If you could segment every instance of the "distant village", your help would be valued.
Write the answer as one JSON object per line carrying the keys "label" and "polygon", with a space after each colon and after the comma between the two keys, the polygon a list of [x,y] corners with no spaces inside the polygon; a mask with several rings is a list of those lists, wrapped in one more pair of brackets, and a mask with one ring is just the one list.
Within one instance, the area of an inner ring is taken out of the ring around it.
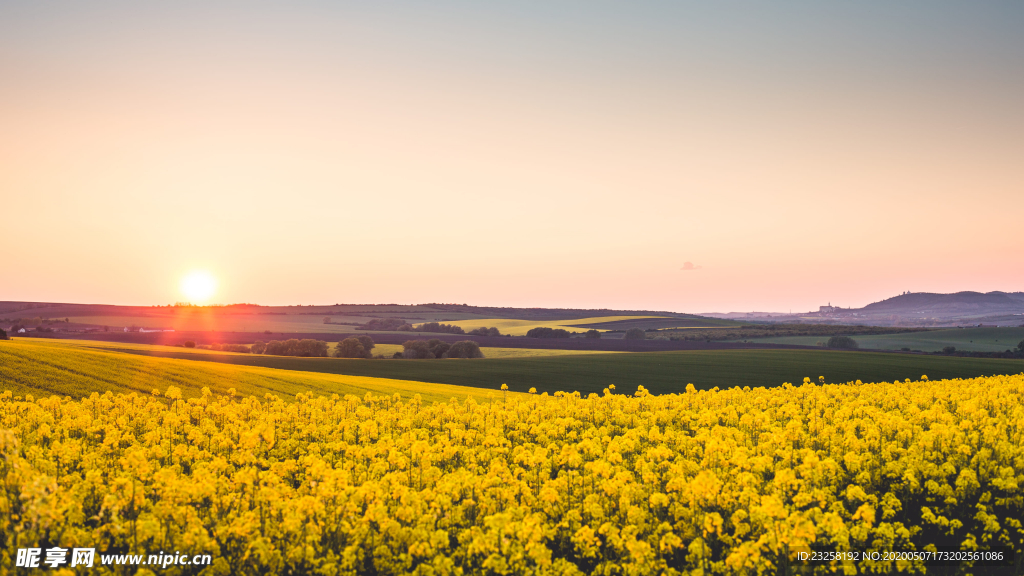
{"label": "distant village", "polygon": [[839,319],[844,318],[852,318],[860,316],[858,312],[854,312],[852,308],[842,308],[837,306],[833,306],[830,304],[823,306],[819,306],[818,317]]}

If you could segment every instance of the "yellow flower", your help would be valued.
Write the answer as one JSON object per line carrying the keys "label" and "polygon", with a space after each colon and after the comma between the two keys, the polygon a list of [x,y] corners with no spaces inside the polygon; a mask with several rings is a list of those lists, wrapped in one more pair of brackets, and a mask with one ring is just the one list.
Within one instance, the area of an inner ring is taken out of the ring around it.
{"label": "yellow flower", "polygon": [[717,389],[699,393],[691,383],[684,394],[652,394],[642,386],[631,396],[555,392],[556,402],[503,393],[505,400],[429,402],[419,397],[297,394],[291,403],[273,394],[232,399],[208,394],[183,401],[180,387],[166,389],[177,411],[138,394],[96,393],[80,400],[46,397],[29,402],[0,390],[0,462],[7,462],[0,502],[11,503],[1,527],[27,546],[37,546],[52,534],[66,534],[62,547],[93,547],[97,538],[117,550],[187,550],[216,557],[219,571],[247,574],[358,573],[372,565],[379,574],[456,573],[460,566],[510,575],[591,573],[645,576],[670,573],[733,574],[776,573],[778,555],[817,543],[844,550],[898,546],[924,550],[935,533],[981,551],[1019,537],[1021,444],[1015,427],[1024,399],[1023,374],[930,382],[925,375],[913,387],[869,383]]}

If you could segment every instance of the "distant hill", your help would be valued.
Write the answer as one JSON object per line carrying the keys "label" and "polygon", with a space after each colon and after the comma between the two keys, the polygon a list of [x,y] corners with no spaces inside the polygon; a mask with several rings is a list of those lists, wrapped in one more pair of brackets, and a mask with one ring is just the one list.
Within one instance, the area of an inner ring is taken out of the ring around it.
{"label": "distant hill", "polygon": [[239,304],[204,306],[121,306],[117,305],[7,301],[0,301],[0,316],[53,318],[68,316],[130,316],[190,312],[200,312],[221,315],[254,315],[265,314],[288,315],[352,315],[372,317],[387,316],[408,316],[415,319],[417,315],[424,315],[433,319],[460,319],[468,317],[487,318],[502,318],[528,320],[572,320],[586,318],[610,316],[655,316],[686,319],[700,319],[702,316],[666,311],[555,308],[483,307],[464,304],[448,304],[434,303],[410,305],[390,304],[354,304],[267,306],[252,304]]}
{"label": "distant hill", "polygon": [[377,319],[389,319],[408,324],[503,319],[537,322],[580,320],[585,318],[619,320],[625,317],[651,317],[642,320],[634,319],[631,324],[598,328],[612,330],[625,330],[632,327],[644,328],[721,325],[723,321],[666,311],[492,307],[434,303],[413,305],[391,304],[356,304],[263,306],[252,304],[236,304],[220,306],[124,306],[91,304],[0,301],[0,328],[8,329],[17,326],[32,330],[42,326],[42,332],[73,332],[163,330],[186,331],[253,332],[270,334],[323,332],[328,333],[344,333]]}
{"label": "distant hill", "polygon": [[859,310],[865,314],[880,314],[943,317],[966,317],[1024,313],[1024,292],[1007,293],[1003,292],[993,292],[985,293],[966,291],[950,294],[926,293],[908,293],[870,304]]}
{"label": "distant hill", "polygon": [[816,311],[792,313],[734,312],[726,314],[716,313],[703,313],[705,317],[728,319],[759,323],[807,323],[916,327],[936,327],[969,325],[1024,326],[1024,292],[987,292],[965,291],[951,294],[929,293],[906,293],[866,305],[862,308],[848,308],[825,306]]}

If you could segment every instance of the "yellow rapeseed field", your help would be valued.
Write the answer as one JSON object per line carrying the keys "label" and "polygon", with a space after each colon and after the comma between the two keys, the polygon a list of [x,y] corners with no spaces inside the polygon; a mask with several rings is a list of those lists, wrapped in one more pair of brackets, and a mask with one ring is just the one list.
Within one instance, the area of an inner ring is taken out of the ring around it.
{"label": "yellow rapeseed field", "polygon": [[[116,344],[59,340],[18,339],[4,342],[0,349],[0,390],[10,390],[15,394],[53,395],[83,398],[94,392],[138,393],[146,394],[155,388],[165,390],[171,386],[179,388],[184,397],[200,396],[203,387],[221,396],[232,388],[244,396],[272,393],[288,400],[298,393],[363,395],[367,392],[378,394],[420,394],[425,403],[444,402],[454,395],[461,397],[471,396],[485,403],[496,391],[472,387],[393,379],[220,364],[121,353],[117,350],[165,348],[200,357],[205,354],[235,354],[202,350],[134,345],[119,348]],[[328,358],[317,358],[317,362],[338,362]]]}
{"label": "yellow rapeseed field", "polygon": [[[0,472],[4,479],[0,500],[0,572],[13,574],[14,550],[29,547],[96,547],[98,551],[143,554],[160,550],[213,556],[204,574],[608,574],[776,574],[801,550],[926,550],[937,545],[980,550],[1007,547],[1022,555],[1024,505],[1020,486],[1024,479],[1024,374],[949,381],[785,385],[777,388],[716,390],[651,397],[642,388],[632,395],[510,395],[490,404],[455,400],[430,404],[399,396],[297,396],[297,401],[209,393],[185,400],[176,386],[146,394],[96,394],[81,400],[0,395]],[[928,568],[920,561],[835,562],[800,565],[808,573],[922,573]],[[158,571],[167,575],[196,573],[179,566]],[[111,574],[113,569],[98,566],[89,574]]]}

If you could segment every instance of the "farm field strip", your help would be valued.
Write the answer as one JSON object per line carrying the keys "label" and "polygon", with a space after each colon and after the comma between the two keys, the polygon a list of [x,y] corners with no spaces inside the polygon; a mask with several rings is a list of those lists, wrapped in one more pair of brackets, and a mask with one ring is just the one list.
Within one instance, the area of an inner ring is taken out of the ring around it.
{"label": "farm field strip", "polygon": [[[572,320],[554,320],[548,321],[522,320],[502,318],[463,320],[448,322],[444,323],[457,325],[467,331],[479,328],[496,327],[503,334],[509,334],[513,336],[524,336],[531,329],[539,327],[548,327],[554,329],[564,329],[570,331],[581,331],[577,326],[590,324],[628,320],[637,320],[659,318],[665,318],[661,316],[609,316],[605,317],[595,317]],[[607,329],[599,329],[599,331],[607,331]]]}
{"label": "farm field strip", "polygon": [[740,324],[734,321],[709,318],[671,318],[656,317],[645,319],[635,319],[599,322],[590,324],[578,324],[574,326],[578,329],[618,330],[623,331],[633,328],[665,330],[681,329],[698,329],[735,328]]}
{"label": "farm field strip", "polygon": [[[263,396],[268,393],[290,398],[301,392],[362,396],[368,393],[389,395],[396,393],[409,397],[418,393],[426,401],[447,401],[452,397],[473,397],[483,402],[497,394],[493,390],[415,381],[249,366],[241,366],[218,362],[196,362],[185,359],[157,357],[96,349],[88,346],[68,346],[58,342],[42,342],[21,339],[0,342],[0,391],[9,390],[19,395],[86,397],[95,392],[101,394],[105,392],[150,394],[154,389],[164,392],[169,385],[180,388],[186,397],[200,396],[202,387],[208,387],[220,395],[234,388],[239,396]],[[219,357],[249,356],[245,354],[216,353]],[[191,354],[190,358],[202,358],[204,354]]]}

